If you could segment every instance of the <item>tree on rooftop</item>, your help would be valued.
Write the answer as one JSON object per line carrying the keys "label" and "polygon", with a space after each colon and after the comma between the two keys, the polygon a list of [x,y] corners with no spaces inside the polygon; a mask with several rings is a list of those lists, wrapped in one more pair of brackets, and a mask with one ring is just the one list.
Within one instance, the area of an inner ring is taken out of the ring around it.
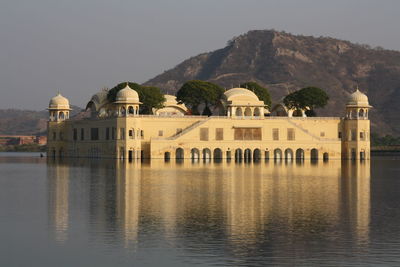
{"label": "tree on rooftop", "polygon": [[254,92],[261,101],[264,101],[264,104],[268,106],[269,109],[271,106],[271,98],[268,89],[259,85],[258,83],[254,82],[247,82],[240,85],[241,88],[245,88],[250,90]]}
{"label": "tree on rooftop", "polygon": [[211,115],[210,106],[216,106],[222,96],[224,89],[217,85],[209,82],[197,80],[192,80],[187,82],[178,90],[177,95],[177,100],[182,103],[186,105],[191,109],[193,114],[197,115],[201,113],[198,111],[200,105],[204,105],[204,109],[203,114],[207,115]]}
{"label": "tree on rooftop", "polygon": [[306,87],[292,93],[286,96],[283,101],[286,107],[290,109],[297,109],[306,110],[307,116],[315,116],[315,109],[325,107],[329,99],[329,97],[324,90],[316,87]]}

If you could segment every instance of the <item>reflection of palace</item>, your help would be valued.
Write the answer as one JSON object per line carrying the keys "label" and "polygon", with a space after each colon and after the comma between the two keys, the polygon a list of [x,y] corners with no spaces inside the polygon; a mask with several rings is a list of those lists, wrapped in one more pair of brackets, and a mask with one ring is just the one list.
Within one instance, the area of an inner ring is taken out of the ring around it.
{"label": "reflection of palace", "polygon": [[324,159],[335,158],[370,159],[370,123],[368,117],[369,105],[367,96],[358,90],[350,95],[346,107],[346,114],[345,118],[323,117],[305,117],[304,110],[290,110],[281,104],[274,107],[270,112],[252,91],[242,88],[234,88],[226,91],[221,101],[220,116],[189,116],[185,105],[177,103],[174,96],[167,95],[164,108],[154,111],[154,115],[139,115],[139,98],[137,92],[128,86],[118,92],[115,102],[109,102],[106,91],[102,91],[94,95],[87,105],[89,118],[69,119],[70,103],[65,97],[58,95],[51,99],[49,106],[48,139],[48,156],[57,157],[128,158],[161,158],[218,159],[257,160],[266,158],[283,159]]}
{"label": "reflection of palace", "polygon": [[[79,163],[49,164],[49,216],[59,240],[66,240],[68,229],[72,225],[67,221],[73,208],[72,202],[86,216],[91,234],[108,233],[108,239],[115,241],[116,237],[110,237],[110,230],[124,240],[127,246],[136,244],[141,235],[153,234],[176,243],[176,236],[184,237],[182,242],[198,242],[197,237],[204,241],[204,233],[223,235],[234,245],[254,245],[264,238],[266,233],[277,229],[297,235],[307,234],[311,231],[322,232],[336,231],[341,227],[350,229],[357,241],[364,245],[369,239],[370,203],[370,173],[369,162],[333,161],[326,163],[313,164],[309,161],[302,164],[291,163],[241,164],[231,163],[209,164],[184,162],[180,163],[152,160],[150,165],[120,161],[96,162],[88,161],[84,164]],[[79,188],[80,192],[89,196],[71,198],[71,188]],[[86,177],[79,180],[75,177]]]}

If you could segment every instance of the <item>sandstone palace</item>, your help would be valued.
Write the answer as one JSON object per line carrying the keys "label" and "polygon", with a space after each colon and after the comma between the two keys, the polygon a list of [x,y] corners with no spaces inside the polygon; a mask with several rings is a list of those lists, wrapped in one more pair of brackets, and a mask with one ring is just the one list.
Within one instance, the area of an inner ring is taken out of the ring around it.
{"label": "sandstone palace", "polygon": [[87,106],[87,115],[70,118],[69,100],[59,94],[50,100],[49,106],[48,139],[48,157],[75,157],[137,159],[169,159],[214,160],[265,160],[269,159],[278,161],[343,159],[366,160],[370,159],[370,123],[368,115],[370,107],[367,96],[358,90],[350,95],[342,118],[336,117],[306,117],[305,112],[301,110],[290,110],[282,104],[276,105],[270,110],[264,105],[253,92],[244,88],[235,88],[225,91],[222,101],[223,116],[197,116],[189,115],[186,106],[177,102],[175,96],[166,95],[164,107],[153,111],[153,115],[139,115],[140,100],[137,92],[127,84],[125,88],[119,91],[114,102],[107,101],[107,91],[103,90],[93,96]]}

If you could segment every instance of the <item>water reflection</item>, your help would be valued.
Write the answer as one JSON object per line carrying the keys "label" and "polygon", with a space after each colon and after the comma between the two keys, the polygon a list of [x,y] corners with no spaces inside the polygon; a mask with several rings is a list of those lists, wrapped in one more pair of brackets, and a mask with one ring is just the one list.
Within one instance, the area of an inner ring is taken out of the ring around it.
{"label": "water reflection", "polygon": [[[93,242],[107,242],[134,250],[161,242],[170,247],[178,247],[196,255],[224,254],[234,264],[249,264],[253,255],[261,250],[265,252],[260,256],[282,262],[293,256],[306,258],[311,248],[320,251],[328,251],[341,246],[345,249],[349,241],[354,241],[360,246],[369,246],[370,206],[370,162],[349,162],[331,161],[323,163],[301,162],[272,162],[247,163],[223,162],[217,163],[167,162],[154,160],[145,164],[110,160],[74,160],[61,162],[49,160],[48,165],[48,215],[57,241],[64,242],[68,237],[69,228],[84,227]],[[85,225],[73,225],[83,221]]]}

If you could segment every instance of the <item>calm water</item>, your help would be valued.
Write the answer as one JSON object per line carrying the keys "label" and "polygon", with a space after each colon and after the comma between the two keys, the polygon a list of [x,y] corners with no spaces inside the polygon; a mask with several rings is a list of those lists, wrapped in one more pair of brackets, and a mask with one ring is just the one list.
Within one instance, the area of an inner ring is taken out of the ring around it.
{"label": "calm water", "polygon": [[212,163],[193,164],[189,161],[182,163],[155,161],[145,164],[95,160],[48,161],[37,154],[18,154],[0,153],[0,266],[185,266],[189,265],[210,266],[320,265],[364,266],[369,265],[400,266],[400,157],[374,157],[371,162],[354,163],[335,161],[313,164],[307,161],[303,164],[264,162],[258,164]]}

